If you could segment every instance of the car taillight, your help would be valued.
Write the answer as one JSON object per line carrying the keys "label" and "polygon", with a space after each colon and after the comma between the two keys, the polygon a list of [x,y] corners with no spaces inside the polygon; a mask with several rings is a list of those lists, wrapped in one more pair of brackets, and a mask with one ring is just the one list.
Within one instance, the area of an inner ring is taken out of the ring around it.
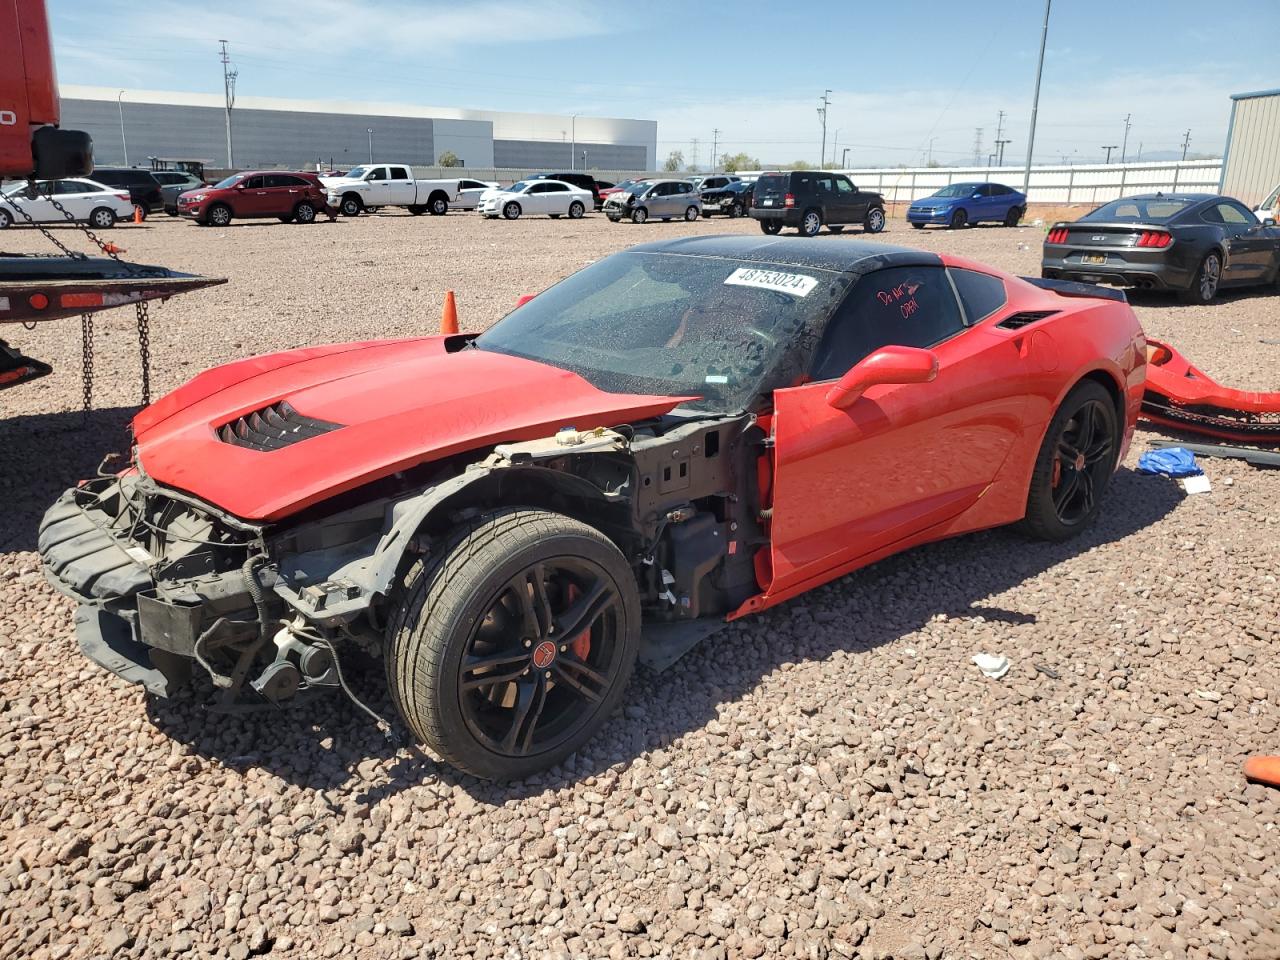
{"label": "car taillight", "polygon": [[1170,234],[1162,231],[1143,231],[1138,238],[1135,244],[1136,247],[1159,248],[1163,248],[1168,246],[1172,242],[1172,238]]}
{"label": "car taillight", "polygon": [[128,201],[131,199],[129,194],[125,193],[116,193],[115,196],[118,199],[124,201]]}
{"label": "car taillight", "polygon": [[795,206],[795,198],[793,194],[787,193],[784,198],[784,206],[790,208]]}
{"label": "car taillight", "polygon": [[1055,228],[1050,230],[1047,236],[1047,242],[1053,244],[1062,244],[1067,242],[1068,232],[1067,228]]}

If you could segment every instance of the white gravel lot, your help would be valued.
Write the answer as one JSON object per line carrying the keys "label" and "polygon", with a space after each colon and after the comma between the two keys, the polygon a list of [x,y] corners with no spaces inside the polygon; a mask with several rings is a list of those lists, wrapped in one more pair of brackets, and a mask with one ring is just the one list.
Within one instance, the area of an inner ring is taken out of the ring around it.
{"label": "white gravel lot", "polygon": [[[1078,540],[1055,547],[998,530],[912,551],[720,632],[662,676],[640,672],[606,733],[565,766],[517,787],[481,783],[390,743],[338,697],[314,709],[236,717],[208,715],[193,701],[152,702],[81,658],[74,645],[70,604],[44,585],[34,547],[37,519],[59,492],[124,443],[123,427],[139,394],[131,312],[98,318],[97,413],[80,428],[78,327],[74,320],[0,333],[56,367],[55,375],[0,396],[0,756],[0,954],[16,957],[245,957],[707,958],[808,957],[1263,958],[1280,956],[1280,792],[1244,783],[1240,763],[1249,752],[1279,752],[1280,475],[1233,461],[1204,461],[1213,492],[1187,498],[1173,482],[1132,472],[1147,431],[1112,484],[1101,521]],[[415,218],[391,213],[305,227],[262,222],[209,230],[162,217],[110,233],[134,260],[230,277],[230,284],[152,310],[157,394],[216,362],[310,343],[435,332],[444,289],[456,290],[464,329],[489,326],[523,295],[632,242],[691,233],[756,231],[750,220],[615,226],[604,219],[489,222],[468,214]],[[1177,344],[1197,364],[1231,385],[1280,390],[1280,295],[1230,294],[1202,309],[1149,295],[1134,305],[1149,333]],[[882,240],[959,253],[1017,272],[1037,275],[1041,228],[916,232],[895,219]],[[969,660],[980,651],[1008,655],[1014,666],[1002,681],[987,680]],[[13,229],[0,236],[2,249],[45,252],[38,235]],[[382,710],[376,668],[356,680]]]}

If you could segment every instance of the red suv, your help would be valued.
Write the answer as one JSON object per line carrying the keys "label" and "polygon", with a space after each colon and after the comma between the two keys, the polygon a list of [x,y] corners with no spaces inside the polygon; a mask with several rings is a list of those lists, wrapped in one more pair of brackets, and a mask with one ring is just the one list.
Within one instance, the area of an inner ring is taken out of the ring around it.
{"label": "red suv", "polygon": [[234,218],[256,218],[275,217],[282,222],[312,223],[319,213],[328,213],[325,188],[316,174],[303,172],[277,171],[236,173],[211,187],[199,188],[181,194],[176,202],[179,215],[193,219],[201,225],[227,226]]}

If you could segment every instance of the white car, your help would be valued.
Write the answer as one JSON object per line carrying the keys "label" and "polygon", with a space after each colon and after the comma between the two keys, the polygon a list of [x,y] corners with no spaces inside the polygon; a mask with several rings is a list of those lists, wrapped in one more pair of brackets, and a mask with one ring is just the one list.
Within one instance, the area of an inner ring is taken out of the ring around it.
{"label": "white car", "polygon": [[1263,203],[1254,211],[1255,215],[1261,223],[1268,219],[1274,219],[1280,222],[1280,186],[1277,186]]}
{"label": "white car", "polygon": [[499,187],[498,183],[467,179],[463,179],[458,182],[458,190],[452,206],[458,209],[473,210],[479,205],[482,196],[485,192]]}
{"label": "white car", "polygon": [[478,208],[481,214],[487,218],[503,217],[510,220],[516,219],[523,214],[541,214],[556,218],[565,215],[572,219],[581,218],[587,210],[593,209],[594,199],[591,193],[562,181],[545,179],[517,182],[509,187],[488,190],[483,193]]}
{"label": "white car", "polygon": [[27,197],[27,183],[16,183],[6,187],[0,193],[0,230],[16,223],[26,223],[25,219],[19,211],[19,207],[38,223],[57,223],[66,221],[66,216],[51,203],[49,194],[79,222],[87,222],[92,229],[106,229],[114,226],[118,219],[132,218],[133,205],[129,192],[87,179],[61,179],[52,181],[37,181],[38,196],[34,199]]}

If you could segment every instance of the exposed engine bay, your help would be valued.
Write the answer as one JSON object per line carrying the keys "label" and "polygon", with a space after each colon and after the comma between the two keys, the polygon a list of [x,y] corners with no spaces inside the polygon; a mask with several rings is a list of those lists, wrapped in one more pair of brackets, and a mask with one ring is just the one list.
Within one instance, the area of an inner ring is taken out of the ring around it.
{"label": "exposed engine bay", "polygon": [[429,555],[461,523],[494,507],[520,505],[554,510],[590,523],[614,541],[632,566],[641,598],[650,666],[664,667],[724,621],[722,616],[759,590],[752,555],[765,540],[756,473],[734,465],[757,463],[765,437],[750,414],[731,417],[668,417],[613,429],[565,430],[538,440],[496,445],[488,453],[423,464],[308,509],[280,524],[247,522],[151,479],[137,464],[118,474],[103,474],[65,493],[46,515],[38,542],[51,583],[83,604],[76,631],[87,656],[159,696],[171,696],[191,681],[194,670],[209,676],[223,709],[236,709],[345,686],[340,662],[347,651],[380,647],[397,578],[414,559]]}

